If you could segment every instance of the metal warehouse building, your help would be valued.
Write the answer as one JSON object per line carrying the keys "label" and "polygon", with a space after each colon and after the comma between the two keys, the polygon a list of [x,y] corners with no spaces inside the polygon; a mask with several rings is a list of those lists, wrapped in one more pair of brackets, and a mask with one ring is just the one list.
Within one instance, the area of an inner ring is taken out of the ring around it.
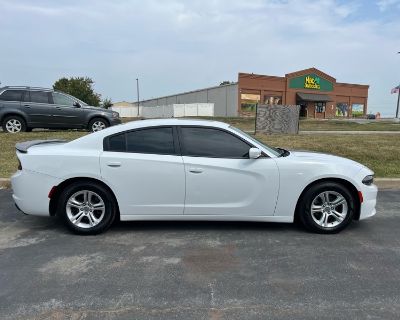
{"label": "metal warehouse building", "polygon": [[234,84],[223,85],[192,91],[171,95],[148,100],[140,101],[140,106],[145,107],[143,108],[150,107],[163,106],[175,104],[207,103],[214,103],[214,116],[233,117],[238,115],[238,83],[232,83]]}

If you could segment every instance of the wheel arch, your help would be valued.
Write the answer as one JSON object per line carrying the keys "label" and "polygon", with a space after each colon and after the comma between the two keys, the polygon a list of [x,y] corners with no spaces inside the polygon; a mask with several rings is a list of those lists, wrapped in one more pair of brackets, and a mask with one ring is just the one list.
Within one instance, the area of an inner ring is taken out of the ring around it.
{"label": "wheel arch", "polygon": [[6,112],[0,116],[0,122],[2,125],[5,118],[12,116],[17,116],[23,119],[25,123],[25,125],[28,125],[27,117],[23,112],[14,110],[12,111]]}
{"label": "wheel arch", "polygon": [[70,178],[66,180],[65,180],[55,187],[55,188],[51,195],[49,205],[49,210],[50,216],[55,216],[57,213],[57,209],[58,201],[62,193],[62,192],[65,188],[73,183],[78,182],[92,182],[97,183],[101,185],[109,191],[114,200],[116,207],[116,214],[119,219],[120,214],[119,207],[119,205],[117,199],[114,192],[113,191],[106,183],[100,180],[95,178],[85,177],[73,177],[75,178]]}
{"label": "wheel arch", "polygon": [[87,125],[88,129],[90,129],[89,126],[91,122],[95,119],[100,119],[105,121],[108,125],[109,127],[110,125],[110,121],[107,119],[108,118],[102,115],[90,115],[92,116],[88,117]]}
{"label": "wheel arch", "polygon": [[308,184],[303,190],[298,199],[296,204],[294,216],[294,220],[296,221],[298,220],[299,210],[299,205],[302,198],[305,193],[313,186],[319,183],[324,182],[335,182],[344,185],[350,192],[352,194],[356,204],[356,209],[354,215],[354,220],[359,220],[360,214],[360,209],[361,205],[359,196],[358,191],[354,184],[347,180],[342,178],[338,178],[331,177],[327,178],[322,178],[314,181]]}

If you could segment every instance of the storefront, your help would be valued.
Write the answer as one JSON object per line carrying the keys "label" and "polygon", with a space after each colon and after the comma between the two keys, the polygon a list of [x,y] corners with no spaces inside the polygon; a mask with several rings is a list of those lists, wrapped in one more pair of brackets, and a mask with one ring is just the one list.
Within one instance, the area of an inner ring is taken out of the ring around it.
{"label": "storefront", "polygon": [[239,113],[244,114],[254,113],[256,104],[295,105],[301,105],[300,116],[312,118],[325,118],[362,117],[367,114],[368,85],[341,83],[337,82],[336,79],[314,68],[304,70],[287,74],[283,77],[277,77],[273,76],[239,73],[238,77]]}

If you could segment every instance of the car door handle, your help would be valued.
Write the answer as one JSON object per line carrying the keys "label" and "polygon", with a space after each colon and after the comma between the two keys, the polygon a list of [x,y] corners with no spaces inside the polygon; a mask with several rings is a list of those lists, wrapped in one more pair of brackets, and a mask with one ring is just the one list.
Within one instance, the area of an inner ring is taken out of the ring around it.
{"label": "car door handle", "polygon": [[120,167],[121,165],[121,163],[119,162],[109,162],[108,161],[107,166],[112,167]]}
{"label": "car door handle", "polygon": [[32,106],[28,105],[24,105],[25,108],[30,108]]}
{"label": "car door handle", "polygon": [[189,172],[193,173],[198,174],[203,172],[203,169],[201,168],[191,168],[190,167]]}

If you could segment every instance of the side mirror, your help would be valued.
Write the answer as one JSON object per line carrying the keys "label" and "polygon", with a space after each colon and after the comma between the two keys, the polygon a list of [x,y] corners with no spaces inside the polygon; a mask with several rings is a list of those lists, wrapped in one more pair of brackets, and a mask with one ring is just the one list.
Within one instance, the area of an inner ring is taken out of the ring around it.
{"label": "side mirror", "polygon": [[262,153],[260,149],[256,148],[250,148],[249,153],[249,158],[252,159],[256,159],[260,157]]}
{"label": "side mirror", "polygon": [[81,108],[81,104],[77,101],[75,101],[73,105],[75,107]]}

